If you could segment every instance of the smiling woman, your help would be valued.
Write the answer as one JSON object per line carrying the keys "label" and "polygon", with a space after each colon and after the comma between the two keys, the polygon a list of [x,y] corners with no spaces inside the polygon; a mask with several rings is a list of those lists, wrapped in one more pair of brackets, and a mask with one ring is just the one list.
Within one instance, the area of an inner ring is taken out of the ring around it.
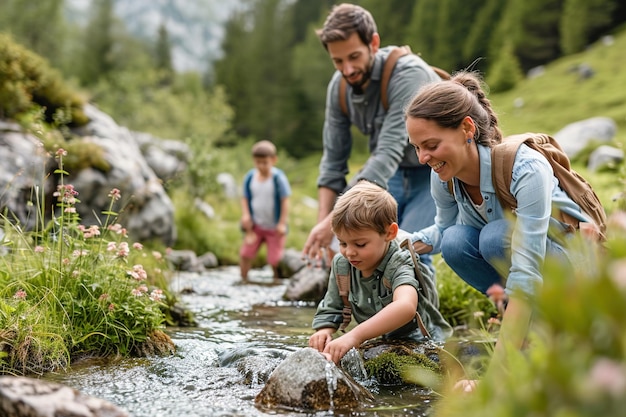
{"label": "smiling woman", "polygon": [[[451,80],[429,85],[421,89],[413,99],[406,111],[406,124],[410,142],[415,148],[421,162],[432,166],[431,190],[437,209],[435,224],[411,235],[417,253],[439,253],[455,273],[470,285],[491,298],[503,313],[503,326],[496,347],[496,358],[501,359],[505,351],[503,344],[519,349],[523,344],[529,326],[532,304],[542,284],[542,270],[546,255],[551,254],[561,261],[564,270],[573,271],[576,266],[570,262],[568,242],[574,235],[571,228],[562,217],[551,217],[555,207],[575,219],[579,224],[593,223],[590,217],[561,189],[549,162],[541,153],[525,144],[521,145],[514,158],[510,191],[517,204],[513,218],[497,197],[492,172],[492,149],[503,140],[496,116],[482,88],[480,79],[474,73],[458,72]],[[472,391],[477,384],[463,380],[460,386]]]}

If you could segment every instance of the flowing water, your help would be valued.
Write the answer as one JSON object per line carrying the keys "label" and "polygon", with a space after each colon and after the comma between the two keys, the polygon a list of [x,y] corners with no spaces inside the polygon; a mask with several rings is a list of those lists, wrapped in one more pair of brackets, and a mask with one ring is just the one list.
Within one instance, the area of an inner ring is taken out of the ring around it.
{"label": "flowing water", "polygon": [[[238,285],[239,271],[237,267],[227,267],[200,274],[179,274],[172,280],[172,290],[180,292],[182,301],[195,315],[198,325],[193,328],[167,328],[168,333],[176,345],[177,351],[173,356],[107,361],[86,361],[74,365],[68,373],[49,373],[44,379],[60,382],[89,395],[104,399],[126,410],[132,417],[159,417],[260,416],[280,415],[287,416],[339,416],[336,412],[301,413],[276,410],[270,413],[255,409],[254,399],[263,387],[258,377],[271,371],[290,353],[306,346],[312,331],[310,326],[315,310],[314,303],[281,301],[288,281],[272,286],[271,270],[265,269],[251,271],[251,285]],[[422,416],[428,413],[434,395],[427,390],[414,387],[371,387],[377,401],[377,407],[354,411],[351,415],[367,417],[382,416]],[[253,364],[252,369],[245,369],[241,364]]]}

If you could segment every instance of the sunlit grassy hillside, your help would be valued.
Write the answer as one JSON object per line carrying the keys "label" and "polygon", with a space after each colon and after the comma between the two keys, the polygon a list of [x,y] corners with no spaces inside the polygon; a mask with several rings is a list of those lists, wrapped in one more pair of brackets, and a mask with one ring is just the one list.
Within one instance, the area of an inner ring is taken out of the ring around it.
{"label": "sunlit grassy hillside", "polygon": [[[522,81],[515,89],[505,93],[494,94],[489,97],[500,118],[505,135],[530,131],[554,134],[568,124],[581,120],[597,116],[610,117],[616,122],[618,129],[615,141],[615,146],[623,146],[626,142],[626,92],[623,87],[626,83],[626,56],[623,52],[626,48],[626,29],[611,36],[610,41],[603,39],[590,46],[585,52],[563,58],[546,65],[542,75]],[[575,168],[591,182],[608,212],[614,211],[618,204],[614,199],[623,189],[621,172],[601,173],[588,173],[583,166],[575,164]],[[578,69],[583,65],[589,66],[593,71],[593,77],[581,79]]]}
{"label": "sunlit grassy hillside", "polygon": [[[553,134],[569,123],[595,116],[604,116],[613,118],[619,126],[619,135],[622,139],[626,138],[626,93],[623,87],[626,83],[626,29],[611,37],[612,43],[601,40],[589,47],[587,51],[563,58],[545,66],[545,74],[521,82],[514,90],[500,94],[493,94],[490,98],[499,114],[506,135],[527,131],[541,131]],[[584,64],[593,70],[594,75],[587,79],[581,79],[577,69]],[[515,108],[515,101],[523,101],[523,107]]]}

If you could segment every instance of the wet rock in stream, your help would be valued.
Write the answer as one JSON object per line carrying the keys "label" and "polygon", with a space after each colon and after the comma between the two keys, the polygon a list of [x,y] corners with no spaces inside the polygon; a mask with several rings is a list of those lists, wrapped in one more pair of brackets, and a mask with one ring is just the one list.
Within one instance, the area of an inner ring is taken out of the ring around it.
{"label": "wet rock in stream", "polygon": [[290,354],[272,373],[264,387],[255,399],[255,404],[259,409],[274,410],[278,409],[297,410],[343,410],[360,408],[372,402],[373,398],[372,394],[356,382],[352,378],[314,349],[307,347]]}

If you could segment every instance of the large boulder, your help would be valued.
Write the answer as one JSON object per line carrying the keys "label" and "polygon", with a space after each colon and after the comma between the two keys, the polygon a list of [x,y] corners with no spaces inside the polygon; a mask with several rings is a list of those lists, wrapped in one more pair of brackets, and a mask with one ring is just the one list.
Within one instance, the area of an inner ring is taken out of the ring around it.
{"label": "large boulder", "polygon": [[0,120],[0,190],[0,208],[5,208],[17,218],[25,229],[32,229],[37,224],[38,206],[33,199],[33,191],[38,189],[47,194],[53,192],[56,186],[51,176],[47,175],[46,169],[50,162],[50,157],[45,151],[40,141],[34,136],[24,132],[18,123]]}
{"label": "large boulder", "polygon": [[[162,184],[177,175],[185,169],[189,152],[184,143],[163,140],[129,130],[116,124],[112,118],[91,105],[85,105],[85,114],[91,119],[87,125],[72,130],[73,140],[93,143],[103,150],[103,159],[110,168],[106,170],[91,167],[68,173],[63,183],[73,185],[81,202],[75,207],[84,225],[104,224],[107,216],[101,213],[109,209],[111,202],[108,192],[117,187],[121,192],[122,198],[112,209],[120,214],[120,221],[134,240],[160,240],[167,245],[173,244],[176,238],[173,204]],[[25,230],[32,230],[40,218],[38,197],[52,198],[52,193],[56,191],[58,175],[51,175],[56,166],[56,161],[43,147],[39,138],[25,131],[16,123],[0,119],[0,188],[5,190],[0,197],[0,209],[7,209]]]}
{"label": "large boulder", "polygon": [[578,153],[586,147],[589,142],[593,140],[605,143],[611,141],[614,137],[617,130],[617,126],[614,120],[608,117],[594,117],[569,124],[554,134],[554,137],[561,146],[570,159],[574,158]]}

